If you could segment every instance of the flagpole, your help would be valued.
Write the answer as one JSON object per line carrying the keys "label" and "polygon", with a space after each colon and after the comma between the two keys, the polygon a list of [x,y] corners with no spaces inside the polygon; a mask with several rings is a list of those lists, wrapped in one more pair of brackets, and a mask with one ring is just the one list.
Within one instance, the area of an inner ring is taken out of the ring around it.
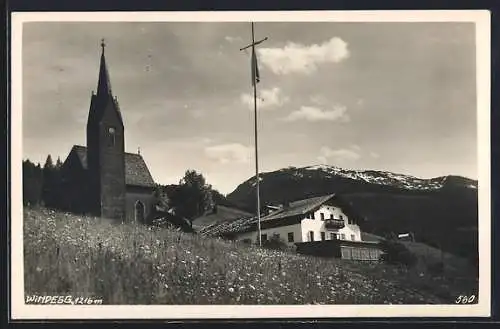
{"label": "flagpole", "polygon": [[258,128],[257,93],[257,88],[256,84],[259,82],[258,71],[258,67],[257,60],[255,52],[255,46],[260,44],[268,39],[267,36],[263,39],[256,42],[254,32],[254,23],[251,21],[252,43],[240,49],[240,51],[244,50],[251,47],[252,51],[251,68],[252,66],[252,81],[254,96],[254,137],[255,151],[256,193],[256,210],[258,222],[258,236],[259,246],[262,246],[261,228],[260,207],[260,182],[259,177],[258,154]]}
{"label": "flagpole", "polygon": [[[254,99],[254,130],[255,160],[256,182],[256,208],[258,223],[258,232],[259,246],[262,246],[261,226],[260,211],[260,181],[259,177],[258,154],[258,127],[257,98],[257,83],[254,79],[253,83]],[[252,34],[252,54],[255,54],[255,45],[254,28],[254,24],[255,23],[251,22]]]}

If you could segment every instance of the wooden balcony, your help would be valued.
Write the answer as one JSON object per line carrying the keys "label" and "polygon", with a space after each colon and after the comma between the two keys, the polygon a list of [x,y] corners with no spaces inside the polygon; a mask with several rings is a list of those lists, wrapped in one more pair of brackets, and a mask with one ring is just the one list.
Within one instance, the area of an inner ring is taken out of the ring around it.
{"label": "wooden balcony", "polygon": [[325,221],[325,228],[328,229],[341,229],[345,227],[345,223],[344,220],[336,219],[328,219],[326,220]]}

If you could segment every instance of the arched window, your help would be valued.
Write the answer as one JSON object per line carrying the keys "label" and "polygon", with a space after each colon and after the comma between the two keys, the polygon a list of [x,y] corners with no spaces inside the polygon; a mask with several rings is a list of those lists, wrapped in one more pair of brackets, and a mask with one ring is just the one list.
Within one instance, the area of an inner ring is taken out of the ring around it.
{"label": "arched window", "polygon": [[135,220],[142,223],[144,222],[145,212],[145,207],[142,201],[137,200],[135,204]]}
{"label": "arched window", "polygon": [[114,127],[110,127],[108,128],[109,146],[111,147],[115,146],[116,140],[116,131]]}

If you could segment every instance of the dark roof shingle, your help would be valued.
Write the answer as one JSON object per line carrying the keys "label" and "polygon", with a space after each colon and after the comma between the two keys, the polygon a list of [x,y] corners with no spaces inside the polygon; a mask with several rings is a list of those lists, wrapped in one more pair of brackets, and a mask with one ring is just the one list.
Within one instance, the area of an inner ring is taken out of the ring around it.
{"label": "dark roof shingle", "polygon": [[[292,225],[301,222],[305,215],[316,210],[322,205],[334,199],[335,203],[342,207],[343,211],[356,222],[360,222],[362,219],[352,207],[352,205],[336,194],[327,195],[300,200],[292,202],[286,207],[282,209],[261,217],[261,228],[264,229]],[[241,217],[231,222],[217,223],[201,228],[200,234],[208,236],[227,236],[257,230],[257,222],[258,220],[256,216]]]}
{"label": "dark roof shingle", "polygon": [[[125,153],[125,177],[127,185],[148,187],[152,187],[155,185],[154,181],[144,160],[140,154]],[[72,151],[75,151],[84,169],[88,169],[87,156],[87,148],[83,146],[78,145],[74,145]]]}
{"label": "dark roof shingle", "polygon": [[304,215],[309,212],[313,211],[313,210],[329,200],[334,196],[334,194],[330,194],[324,196],[316,197],[295,201],[290,203],[289,206],[265,216],[261,218],[261,221],[273,220],[301,215]]}

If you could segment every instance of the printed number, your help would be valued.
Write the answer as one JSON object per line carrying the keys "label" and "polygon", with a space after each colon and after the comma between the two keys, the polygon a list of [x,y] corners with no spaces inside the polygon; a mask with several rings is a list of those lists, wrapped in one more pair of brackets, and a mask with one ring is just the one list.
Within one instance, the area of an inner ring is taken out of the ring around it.
{"label": "printed number", "polygon": [[476,297],[475,295],[468,296],[462,295],[459,295],[455,301],[456,304],[469,304],[473,303]]}

